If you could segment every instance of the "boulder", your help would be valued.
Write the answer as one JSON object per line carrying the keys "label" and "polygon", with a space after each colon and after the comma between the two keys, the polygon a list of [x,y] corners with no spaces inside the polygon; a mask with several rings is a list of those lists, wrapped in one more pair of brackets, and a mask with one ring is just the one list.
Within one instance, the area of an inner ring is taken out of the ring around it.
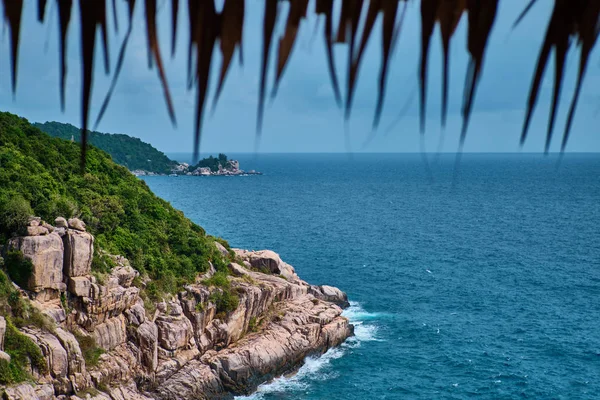
{"label": "boulder", "polygon": [[[85,363],[78,341],[72,333],[61,328],[56,328],[55,333],[54,333],[62,346],[66,350],[68,358],[68,374],[71,379],[72,380],[76,381],[78,376],[80,376],[86,372]],[[79,387],[88,385],[78,384]]]}
{"label": "boulder", "polygon": [[36,393],[33,386],[29,383],[23,383],[18,385],[8,387],[4,390],[3,399],[8,400],[21,400],[25,399],[30,400],[40,400],[39,396]]}
{"label": "boulder", "polygon": [[268,272],[274,274],[278,274],[291,281],[299,281],[299,278],[296,274],[294,268],[290,265],[282,261],[278,254],[270,250],[251,251],[236,249],[234,249],[235,253],[245,261],[249,262],[252,268],[265,272]]}
{"label": "boulder", "polygon": [[220,243],[216,241],[215,240],[215,245],[218,250],[224,257],[228,257],[229,255],[229,251]]}
{"label": "boulder", "polygon": [[85,231],[86,229],[86,224],[81,220],[77,218],[72,218],[68,220],[68,227],[79,231]]}
{"label": "boulder", "polygon": [[45,228],[49,230],[47,231],[51,233],[54,232],[54,227],[51,225],[45,222],[41,225]]}
{"label": "boulder", "polygon": [[27,226],[35,227],[39,226],[42,222],[40,217],[31,216],[28,220]]}
{"label": "boulder", "polygon": [[5,353],[5,352],[0,350],[0,360],[5,360],[3,361],[10,362],[11,360],[11,358],[9,354]]}
{"label": "boulder", "polygon": [[318,299],[336,304],[342,308],[346,308],[350,305],[346,294],[338,288],[326,285],[318,286],[312,284],[309,288],[309,293]]}
{"label": "boulder", "polygon": [[249,275],[249,272],[243,267],[236,263],[229,263],[228,266],[229,269],[234,276],[238,276],[238,277],[246,275]]}
{"label": "boulder", "polygon": [[67,228],[68,228],[68,224],[66,219],[62,217],[57,217],[54,222],[56,227]]}
{"label": "boulder", "polygon": [[125,318],[121,313],[119,316],[109,319],[105,322],[96,326],[94,330],[94,337],[97,346],[102,348],[107,351],[113,349],[127,340]]}
{"label": "boulder", "polygon": [[172,352],[181,349],[189,348],[196,345],[195,344],[192,325],[188,318],[182,315],[178,316],[164,315],[160,314],[155,321],[158,328],[158,344],[164,349]]}
{"label": "boulder", "polygon": [[137,330],[140,352],[141,361],[142,365],[151,371],[155,371],[158,364],[158,327],[153,323],[146,321],[139,326]]}
{"label": "boulder", "polygon": [[52,377],[56,379],[65,378],[67,377],[68,369],[68,358],[66,350],[62,346],[59,340],[51,333],[35,329],[24,329],[23,332],[29,337],[33,339],[40,348],[44,357],[47,362],[49,371]]}
{"label": "boulder", "polygon": [[118,281],[118,284],[126,288],[131,286],[135,278],[139,276],[139,272],[131,267],[129,266],[117,266],[111,271],[111,276],[116,277]]}
{"label": "boulder", "polygon": [[42,226],[36,226],[27,226],[26,230],[27,232],[27,236],[35,236],[46,235],[50,232],[49,231],[48,229]]}
{"label": "boulder", "polygon": [[74,278],[69,278],[68,283],[68,291],[76,296],[85,297],[90,297],[91,281],[86,277],[72,277]]}
{"label": "boulder", "polygon": [[78,277],[87,275],[90,273],[93,254],[94,237],[88,233],[70,229],[63,238],[64,244],[64,272],[67,277]]}
{"label": "boulder", "polygon": [[0,351],[3,351],[4,349],[4,339],[6,331],[6,321],[4,317],[2,316],[0,316]]}
{"label": "boulder", "polygon": [[27,285],[27,289],[37,292],[41,292],[45,289],[63,290],[65,286],[63,282],[63,255],[64,251],[63,242],[59,235],[52,233],[52,234],[41,236],[35,236],[17,237],[10,240],[8,245],[9,249],[13,249],[21,251],[25,257],[31,261],[33,266],[32,273]]}
{"label": "boulder", "polygon": [[278,254],[270,250],[261,250],[263,251],[249,252],[249,261],[252,267],[256,268],[260,270],[265,269],[272,273],[278,274],[281,272],[280,267],[282,261]]}

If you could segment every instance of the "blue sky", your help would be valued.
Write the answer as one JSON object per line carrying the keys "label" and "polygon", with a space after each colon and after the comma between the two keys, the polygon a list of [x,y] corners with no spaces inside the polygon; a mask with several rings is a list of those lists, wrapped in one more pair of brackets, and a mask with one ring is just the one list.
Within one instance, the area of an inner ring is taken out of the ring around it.
{"label": "blue sky", "polygon": [[[348,150],[372,152],[421,152],[418,118],[417,75],[420,29],[418,2],[412,1],[409,5],[389,74],[387,95],[379,130],[371,141],[365,144],[371,132],[380,62],[379,21],[362,65],[349,126],[349,143],[346,143],[342,111],[336,106],[328,75],[321,32],[315,35],[316,18],[305,19],[276,98],[267,101],[263,133],[258,145],[259,152],[344,152]],[[551,8],[551,1],[540,1],[520,26],[513,30],[512,25],[524,5],[522,0],[501,0],[498,17],[491,36],[464,151],[471,152],[538,152],[543,150],[552,87],[553,67],[547,70],[527,142],[521,150],[519,140],[530,83]],[[176,58],[170,59],[170,7],[167,1],[159,0],[159,24],[163,56],[176,109],[177,128],[169,120],[156,70],[148,70],[142,2],[138,2],[133,33],[122,73],[112,100],[98,130],[103,132],[124,133],[141,138],[165,152],[188,152],[192,150],[195,94],[185,88],[187,32],[185,2],[181,5],[179,37]],[[26,1],[23,20],[17,93],[13,99],[10,86],[9,37],[6,26],[1,36],[0,85],[0,109],[18,114],[36,122],[55,120],[80,126],[80,83],[78,10],[74,10],[69,39],[67,94],[67,107],[64,113],[60,110],[58,84],[58,30],[57,11],[53,1],[45,26],[36,22],[37,2]],[[237,56],[214,114],[209,111],[214,91],[210,91],[201,145],[202,152],[254,152],[256,139],[255,130],[261,44],[262,0],[248,0],[244,30],[244,66],[240,69]],[[427,128],[423,143],[427,151],[456,152],[461,124],[460,108],[467,62],[466,42],[466,17],[462,18],[451,46],[451,73],[449,118],[442,143],[440,123],[441,79],[441,47],[436,28],[430,52]],[[600,78],[597,50],[592,56],[567,151],[600,151],[600,97],[596,92]],[[551,150],[558,150],[578,65],[579,49],[572,46],[567,66],[564,89]],[[91,120],[95,119],[109,83],[101,65],[102,57],[98,40]],[[117,2],[122,9],[118,36],[110,29],[111,62],[114,66],[126,22],[125,2]],[[339,78],[344,81],[347,47],[340,45],[335,48]],[[220,53],[216,50],[212,72],[215,77],[220,67]],[[276,36],[281,33],[287,5],[283,5]],[[274,73],[271,68],[268,83],[272,86]],[[211,90],[217,85],[213,77]],[[398,119],[401,110],[406,112]]]}

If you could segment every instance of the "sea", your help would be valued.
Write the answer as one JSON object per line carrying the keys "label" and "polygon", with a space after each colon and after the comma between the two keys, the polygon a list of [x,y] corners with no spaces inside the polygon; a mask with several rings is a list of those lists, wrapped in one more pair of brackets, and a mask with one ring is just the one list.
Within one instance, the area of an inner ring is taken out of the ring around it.
{"label": "sea", "polygon": [[233,154],[243,169],[263,171],[261,176],[217,177],[143,177],[151,189],[212,234],[225,238],[231,246],[249,249],[272,249],[295,268],[300,277],[311,283],[334,285],[347,292],[352,305],[343,312],[355,326],[355,336],[319,357],[308,358],[297,373],[262,384],[255,393],[237,399],[511,399],[600,399],[600,154],[534,155],[530,154],[440,154],[341,154]]}

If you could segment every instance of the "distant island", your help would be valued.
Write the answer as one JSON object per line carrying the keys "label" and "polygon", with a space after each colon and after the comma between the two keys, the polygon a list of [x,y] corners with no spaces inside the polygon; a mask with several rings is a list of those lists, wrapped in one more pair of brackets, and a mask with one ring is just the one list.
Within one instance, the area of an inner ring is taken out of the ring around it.
{"label": "distant island", "polygon": [[[210,156],[201,160],[195,165],[191,166],[187,163],[180,163],[170,158],[150,144],[139,139],[125,134],[114,134],[90,131],[88,137],[89,143],[109,154],[114,162],[127,168],[136,176],[170,175],[177,176],[181,175],[196,176],[229,176],[260,175],[261,173],[253,170],[247,171],[241,170],[237,160],[229,160],[225,154],[220,154],[216,157]],[[33,123],[34,126],[51,136],[77,142],[81,141],[81,129],[71,124],[52,121],[43,123]]]}
{"label": "distant island", "polygon": [[[239,168],[239,161],[235,160],[229,160],[225,154],[220,153],[217,157],[210,156],[201,160],[196,165],[190,165],[187,163],[178,163],[171,171],[171,176],[177,176],[181,175],[192,176],[236,176],[257,175],[261,175],[263,174],[254,170],[245,171]],[[141,170],[135,170],[131,172],[138,176],[158,175],[157,174]]]}

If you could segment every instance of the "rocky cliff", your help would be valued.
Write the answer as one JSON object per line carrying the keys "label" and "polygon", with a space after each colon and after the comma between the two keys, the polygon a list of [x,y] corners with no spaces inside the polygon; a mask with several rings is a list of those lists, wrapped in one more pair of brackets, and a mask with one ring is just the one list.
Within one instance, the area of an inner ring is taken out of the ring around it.
{"label": "rocky cliff", "polygon": [[[157,304],[150,304],[139,296],[144,282],[124,257],[112,256],[116,266],[102,281],[91,274],[94,240],[81,220],[57,218],[53,226],[33,217],[26,230],[27,235],[11,239],[7,247],[21,252],[32,264],[31,276],[19,291],[20,295],[28,298],[34,308],[50,318],[50,326],[43,329],[34,325],[21,327],[20,331],[34,342],[42,352],[47,368],[36,368],[32,362],[28,371],[35,382],[0,388],[6,399],[183,399],[210,399],[251,392],[260,383],[298,368],[307,355],[323,352],[339,344],[352,334],[353,328],[340,312],[348,303],[344,292],[329,286],[312,286],[300,279],[293,268],[272,251],[255,251],[235,250],[237,262],[229,264],[230,274],[226,279],[227,289],[238,299],[236,306],[224,313],[219,305],[225,290],[222,285],[214,286],[213,268],[175,295]],[[0,358],[11,357],[2,351],[7,322],[0,316]],[[227,253],[227,249],[214,242],[220,251]]]}

